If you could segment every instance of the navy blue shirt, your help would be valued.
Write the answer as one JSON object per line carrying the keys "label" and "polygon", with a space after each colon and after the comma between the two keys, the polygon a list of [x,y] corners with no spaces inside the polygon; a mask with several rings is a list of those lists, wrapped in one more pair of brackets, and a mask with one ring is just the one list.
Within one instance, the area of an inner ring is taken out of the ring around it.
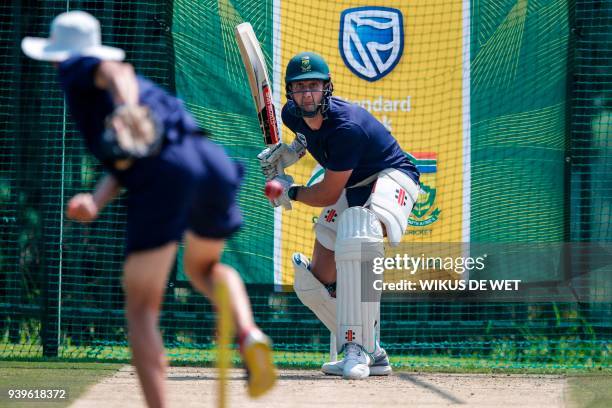
{"label": "navy blue shirt", "polygon": [[290,101],[283,107],[282,114],[283,123],[295,133],[302,133],[305,137],[308,151],[321,166],[332,171],[354,170],[347,182],[346,187],[350,187],[371,176],[385,169],[392,168],[403,171],[418,184],[419,180],[419,172],[416,167],[406,156],[395,139],[385,127],[366,110],[361,107],[332,96],[326,118],[319,130],[311,130],[302,118],[298,118],[289,112],[289,108],[294,102]]}
{"label": "navy blue shirt", "polygon": [[[58,69],[59,81],[66,95],[66,99],[69,110],[78,128],[84,136],[86,145],[89,151],[111,171],[117,173],[108,161],[101,144],[105,123],[105,119],[114,109],[114,105],[110,95],[107,91],[97,88],[94,83],[94,72],[100,63],[99,58],[75,56],[61,63]],[[147,79],[137,75],[139,91],[139,103],[148,106],[163,126],[165,133],[165,140],[169,142],[179,142],[182,135],[197,133],[198,127],[194,120],[185,110],[181,101],[167,93]]]}
{"label": "navy blue shirt", "polygon": [[100,63],[98,58],[77,56],[62,62],[58,68],[59,80],[66,96],[67,105],[77,127],[84,137],[87,148],[127,190],[127,252],[154,248],[171,241],[179,240],[187,227],[200,236],[212,238],[227,238],[241,226],[242,218],[235,198],[242,178],[242,167],[228,158],[223,148],[203,136],[195,121],[185,109],[181,101],[146,79],[138,76],[139,103],[150,108],[157,119],[163,126],[163,144],[159,154],[137,160],[126,170],[116,170],[111,160],[106,156],[102,141],[106,117],[113,111],[114,105],[109,93],[96,87],[94,83],[94,73]]}

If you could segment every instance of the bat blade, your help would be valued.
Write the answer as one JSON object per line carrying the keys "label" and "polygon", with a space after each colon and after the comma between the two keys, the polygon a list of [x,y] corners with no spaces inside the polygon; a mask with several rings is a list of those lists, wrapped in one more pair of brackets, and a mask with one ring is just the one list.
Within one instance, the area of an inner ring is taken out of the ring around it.
{"label": "bat blade", "polygon": [[240,51],[241,56],[247,75],[260,126],[264,139],[265,145],[274,145],[280,142],[279,132],[273,100],[271,87],[266,65],[260,45],[250,23],[246,22],[238,25],[235,29],[235,35]]}

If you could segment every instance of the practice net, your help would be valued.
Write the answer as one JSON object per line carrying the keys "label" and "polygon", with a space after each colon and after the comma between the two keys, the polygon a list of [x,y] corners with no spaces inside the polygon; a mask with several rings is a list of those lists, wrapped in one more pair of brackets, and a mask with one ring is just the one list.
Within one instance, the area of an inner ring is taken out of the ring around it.
{"label": "practice net", "polygon": [[[385,8],[361,1],[119,1],[4,1],[0,7],[0,342],[0,358],[129,360],[120,277],[124,246],[125,207],[122,198],[109,205],[96,223],[81,225],[64,218],[65,203],[74,193],[92,190],[102,170],[85,149],[65,106],[51,65],[26,59],[18,45],[24,36],[47,36],[52,17],[67,10],[84,9],[101,20],[103,43],[123,48],[136,70],[182,98],[195,118],[228,153],[246,167],[246,180],[239,193],[245,225],[227,244],[223,260],[237,269],[246,283],[258,324],[273,338],[277,363],[316,368],[328,358],[329,332],[293,294],[292,252],[312,253],[313,223],[321,210],[297,204],[291,212],[275,212],[262,194],[264,180],[255,157],[264,146],[233,28],[245,20],[252,24],[265,53],[277,106],[285,102],[284,67],[291,56],[304,50],[322,54],[331,68],[335,95],[363,106],[386,126],[421,172],[421,191],[404,238],[405,246],[418,243],[498,245],[507,255],[512,249],[547,245],[549,265],[513,258],[490,270],[487,278],[519,276],[542,298],[512,299],[475,298],[450,300],[433,293],[383,294],[380,339],[395,366],[425,368],[610,368],[612,347],[612,268],[610,262],[612,190],[611,25],[611,1],[526,0],[385,2]],[[214,313],[209,303],[191,288],[183,272],[180,253],[168,283],[160,325],[169,356],[176,363],[207,364],[215,359]],[[311,182],[315,161],[309,155],[288,171],[299,184]],[[283,141],[295,137],[283,127]],[[447,273],[439,270],[435,279],[445,279]]]}

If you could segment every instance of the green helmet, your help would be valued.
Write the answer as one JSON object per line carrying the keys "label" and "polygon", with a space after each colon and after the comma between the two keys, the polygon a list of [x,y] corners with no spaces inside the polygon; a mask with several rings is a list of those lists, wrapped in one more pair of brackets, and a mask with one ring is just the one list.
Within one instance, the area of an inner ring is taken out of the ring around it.
{"label": "green helmet", "polygon": [[288,111],[295,116],[300,117],[314,117],[319,111],[325,117],[330,105],[330,102],[333,91],[333,86],[328,65],[321,56],[312,52],[303,52],[293,57],[288,63],[285,75],[286,88],[286,95],[288,100],[293,100],[293,94],[290,84],[293,82],[307,80],[321,80],[324,82],[323,97],[321,102],[315,111],[306,112],[294,103]]}
{"label": "green helmet", "polygon": [[326,81],[330,81],[330,73],[328,65],[321,56],[312,52],[303,52],[296,55],[289,61],[286,70],[285,80],[287,84],[292,82],[304,80],[312,80],[314,79]]}

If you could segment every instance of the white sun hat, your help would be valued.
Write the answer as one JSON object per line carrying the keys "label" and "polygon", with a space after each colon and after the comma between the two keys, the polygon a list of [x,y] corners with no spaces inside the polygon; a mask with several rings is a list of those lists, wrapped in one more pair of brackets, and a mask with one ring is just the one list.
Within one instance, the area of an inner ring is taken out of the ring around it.
{"label": "white sun hat", "polygon": [[24,53],[31,58],[42,61],[48,61],[61,62],[75,55],[91,56],[110,61],[121,61],[126,57],[123,49],[101,45],[100,22],[88,13],[81,11],[70,11],[58,15],[51,24],[50,38],[25,37],[22,41],[21,46]]}

